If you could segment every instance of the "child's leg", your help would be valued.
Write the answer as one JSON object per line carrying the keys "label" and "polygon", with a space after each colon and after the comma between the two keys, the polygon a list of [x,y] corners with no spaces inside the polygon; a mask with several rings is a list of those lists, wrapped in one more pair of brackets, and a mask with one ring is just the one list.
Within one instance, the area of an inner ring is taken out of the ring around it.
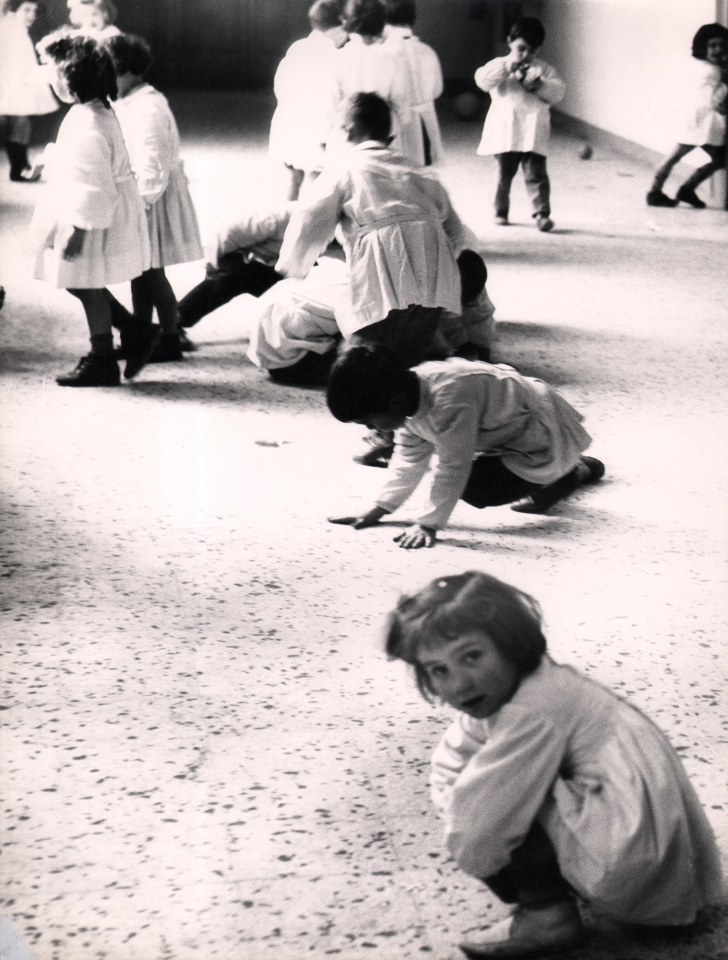
{"label": "child's leg", "polygon": [[507,223],[510,203],[510,193],[512,182],[520,163],[522,154],[515,152],[508,152],[495,155],[499,169],[499,174],[494,205],[496,221]]}
{"label": "child's leg", "polygon": [[695,188],[714,174],[725,167],[726,155],[726,146],[714,146],[706,144],[702,148],[710,157],[710,162],[697,169],[679,188],[676,195],[678,201],[686,202],[697,208],[703,208],[707,205],[696,195]]}
{"label": "child's leg", "polygon": [[547,171],[546,158],[543,154],[529,152],[522,155],[522,164],[526,187],[532,202],[533,215],[540,230],[550,230],[553,225],[550,220],[550,183]]}
{"label": "child's leg", "polygon": [[283,278],[274,268],[256,260],[245,262],[241,253],[223,255],[216,267],[208,263],[205,278],[179,301],[178,308],[182,327],[189,328],[196,324],[200,319],[231,300],[237,296],[248,293],[255,297],[259,296]]}
{"label": "child's leg", "polygon": [[473,462],[470,475],[466,487],[461,496],[462,500],[479,509],[511,503],[539,489],[539,485],[519,477],[512,473],[497,456],[479,456]]}
{"label": "child's leg", "polygon": [[24,172],[31,169],[27,149],[30,142],[31,128],[30,118],[26,116],[6,116],[7,133],[6,150],[10,164],[9,179],[18,183],[31,180]]}
{"label": "child's leg", "polygon": [[147,362],[166,362],[183,360],[182,346],[178,332],[179,318],[176,296],[163,268],[150,268],[150,269],[131,281],[132,302],[135,318],[147,327],[152,323],[153,311],[156,310],[161,330],[161,335]]}
{"label": "child's leg", "polygon": [[674,166],[686,155],[694,149],[693,145],[678,143],[665,159],[654,175],[652,184],[646,198],[648,205],[657,206],[675,206],[676,202],[664,194],[662,189]]}
{"label": "child's leg", "polygon": [[70,289],[67,291],[80,301],[85,313],[90,334],[91,353],[83,357],[75,369],[67,374],[55,378],[58,384],[65,386],[115,386],[119,384],[119,371],[114,352],[110,307],[104,289]]}
{"label": "child's leg", "polygon": [[580,918],[571,889],[562,876],[554,849],[546,833],[538,823],[534,823],[521,846],[513,852],[510,863],[495,876],[484,878],[484,883],[504,902],[518,904],[513,916],[491,928],[481,942],[461,944],[461,948],[469,958],[522,957],[543,955],[575,947],[581,938],[582,931]]}

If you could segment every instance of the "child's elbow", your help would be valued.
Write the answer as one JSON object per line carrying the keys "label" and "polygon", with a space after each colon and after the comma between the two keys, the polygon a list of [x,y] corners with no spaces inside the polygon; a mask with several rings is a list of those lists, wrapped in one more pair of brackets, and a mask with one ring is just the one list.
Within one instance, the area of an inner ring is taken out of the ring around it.
{"label": "child's elbow", "polygon": [[502,837],[493,832],[480,830],[475,835],[471,829],[463,828],[449,824],[446,830],[446,846],[449,852],[463,870],[474,877],[485,878],[495,874],[509,863],[510,855],[502,842]]}

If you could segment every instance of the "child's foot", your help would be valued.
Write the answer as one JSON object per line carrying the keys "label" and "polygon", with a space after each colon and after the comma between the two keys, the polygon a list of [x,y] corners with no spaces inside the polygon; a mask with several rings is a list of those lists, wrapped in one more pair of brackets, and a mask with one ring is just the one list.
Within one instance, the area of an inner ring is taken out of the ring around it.
{"label": "child's foot", "polygon": [[579,481],[582,485],[595,483],[601,480],[605,474],[605,465],[601,461],[594,457],[581,455],[577,469]]}
{"label": "child's foot", "polygon": [[680,201],[688,204],[697,209],[703,209],[707,206],[698,196],[692,188],[683,184],[678,190],[676,194],[676,202]]}
{"label": "child's foot", "polygon": [[126,361],[124,372],[125,379],[131,379],[138,374],[148,361],[156,345],[162,334],[161,329],[158,325],[147,323],[138,323],[129,326],[126,331],[122,331],[122,347]]}
{"label": "child's foot", "polygon": [[494,224],[500,226],[505,226],[509,224],[508,215],[496,215],[494,218]]}
{"label": "child's foot", "polygon": [[660,190],[650,190],[646,196],[646,202],[648,206],[669,207],[674,207],[678,205],[678,200],[669,197]]}
{"label": "child's foot", "polygon": [[181,348],[183,352],[193,352],[197,350],[197,346],[187,335],[184,329],[180,326],[178,329],[178,336]]}
{"label": "child's foot", "polygon": [[180,361],[184,359],[184,355],[179,337],[177,333],[169,334],[162,333],[151,353],[147,362],[150,363],[159,363]]}
{"label": "child's foot", "polygon": [[554,223],[548,216],[544,215],[537,215],[535,219],[538,230],[542,232],[547,232],[551,231],[554,227]]}
{"label": "child's foot", "polygon": [[534,958],[561,955],[578,947],[582,938],[582,926],[577,906],[569,900],[539,908],[522,906],[516,908],[512,916],[490,928],[485,934],[485,938],[478,943],[462,943],[460,948],[470,960],[487,960],[491,958]]}
{"label": "child's foot", "polygon": [[120,382],[119,368],[116,359],[112,357],[101,356],[96,354],[88,354],[82,358],[74,369],[66,374],[56,377],[56,381],[59,385],[75,387],[99,387],[118,386]]}

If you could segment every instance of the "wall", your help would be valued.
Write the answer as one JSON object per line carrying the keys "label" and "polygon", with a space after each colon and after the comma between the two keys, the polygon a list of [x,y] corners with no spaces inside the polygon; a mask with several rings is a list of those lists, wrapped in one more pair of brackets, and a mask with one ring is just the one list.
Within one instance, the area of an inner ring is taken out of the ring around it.
{"label": "wall", "polygon": [[542,0],[541,17],[548,32],[542,55],[557,67],[567,82],[567,94],[559,108],[563,113],[663,154],[675,141],[675,123],[671,108],[679,76],[679,64],[689,58],[693,34],[701,24],[716,21],[716,0]]}

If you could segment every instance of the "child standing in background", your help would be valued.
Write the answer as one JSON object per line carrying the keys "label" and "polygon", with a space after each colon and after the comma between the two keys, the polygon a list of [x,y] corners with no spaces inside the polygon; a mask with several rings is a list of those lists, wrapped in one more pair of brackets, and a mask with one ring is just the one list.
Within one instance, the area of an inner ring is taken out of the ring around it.
{"label": "child standing in background", "polygon": [[117,14],[117,9],[112,0],[68,0],[69,20],[73,28],[77,29],[82,33],[98,39],[107,39],[120,33],[119,28],[115,26]]}
{"label": "child standing in background", "polygon": [[563,99],[566,85],[554,68],[534,55],[545,39],[545,29],[537,18],[525,17],[515,21],[506,39],[511,52],[505,57],[498,57],[478,69],[475,74],[475,85],[491,95],[491,104],[486,117],[483,134],[477,151],[478,155],[495,155],[500,170],[495,200],[495,224],[508,225],[511,183],[520,165],[523,169],[526,186],[532,201],[534,219],[539,230],[550,231],[554,225],[551,219],[550,186],[546,163],[550,132],[550,107]]}
{"label": "child standing in background", "polygon": [[415,594],[401,597],[387,624],[385,653],[412,665],[419,690],[429,702],[443,702],[458,713],[433,754],[431,783],[433,801],[444,823],[447,849],[465,871],[481,880],[504,902],[515,905],[513,915],[490,928],[481,942],[460,944],[468,958],[538,957],[557,954],[577,947],[583,934],[576,896],[614,920],[627,924],[680,926],[693,923],[699,910],[722,899],[721,861],[710,826],[678,755],[659,729],[635,707],[570,667],[555,663],[547,653],[540,609],[534,598],[490,575],[473,571],[436,579]]}
{"label": "child standing in background", "polygon": [[[118,386],[119,370],[114,354],[111,311],[105,285],[131,280],[149,267],[150,251],[144,208],[131,168],[122,132],[110,103],[117,95],[114,67],[108,52],[92,38],[62,32],[45,38],[38,46],[42,61],[50,70],[52,87],[62,102],[73,104],[63,121],[46,163],[48,183],[32,217],[31,231],[38,243],[35,276],[79,298],[85,312],[91,337],[91,353],[83,357],[74,370],[56,379],[60,385],[75,387]],[[135,341],[135,349],[128,354],[124,375],[128,379],[136,375],[148,359],[160,330],[146,323]]]}
{"label": "child standing in background", "polygon": [[[165,273],[165,267],[199,260],[203,256],[198,223],[180,156],[180,138],[175,120],[166,98],[143,79],[152,63],[148,44],[138,36],[120,34],[104,41],[116,69],[119,97],[114,106],[129,153],[131,163],[145,207],[151,247],[151,266],[131,282],[132,302],[135,319],[145,324],[151,323],[155,308],[163,334],[150,358],[150,362],[176,361],[183,358],[176,296]],[[126,352],[130,335],[139,329],[139,323],[121,325],[122,349]]]}
{"label": "child standing in background", "polygon": [[45,6],[38,0],[10,0],[5,14],[0,17],[0,127],[5,138],[5,146],[10,164],[10,181],[27,182],[38,179],[39,175],[30,175],[31,167],[28,157],[28,148],[31,136],[31,116],[47,114],[56,111],[59,105],[51,91],[43,71],[40,67],[29,31],[39,16],[45,14]]}
{"label": "child standing in background", "polygon": [[385,45],[394,50],[410,88],[409,97],[411,112],[409,120],[401,129],[401,152],[414,162],[423,165],[432,165],[442,160],[443,150],[439,124],[434,101],[443,93],[443,79],[440,61],[435,51],[413,34],[416,17],[416,0],[385,0],[386,25],[385,32]]}
{"label": "child standing in background", "polygon": [[283,165],[288,174],[286,199],[296,200],[305,179],[315,179],[323,165],[324,150],[331,124],[331,92],[336,52],[348,39],[341,22],[344,0],[317,0],[307,12],[311,30],[308,36],[293,43],[280,63],[274,77],[274,89],[277,105],[271,121],[269,141],[269,154],[273,160]]}
{"label": "child standing in background", "polygon": [[[696,187],[726,165],[726,99],[728,95],[725,72],[728,67],[728,29],[717,23],[702,25],[694,36],[692,44],[692,58],[684,75],[681,111],[681,125],[678,142],[657,171],[645,200],[649,206],[675,207],[681,201],[701,210],[706,205],[695,192]],[[700,167],[680,186],[674,199],[666,195],[662,189],[674,166],[686,155],[697,148],[702,148],[710,158],[710,162]]]}

